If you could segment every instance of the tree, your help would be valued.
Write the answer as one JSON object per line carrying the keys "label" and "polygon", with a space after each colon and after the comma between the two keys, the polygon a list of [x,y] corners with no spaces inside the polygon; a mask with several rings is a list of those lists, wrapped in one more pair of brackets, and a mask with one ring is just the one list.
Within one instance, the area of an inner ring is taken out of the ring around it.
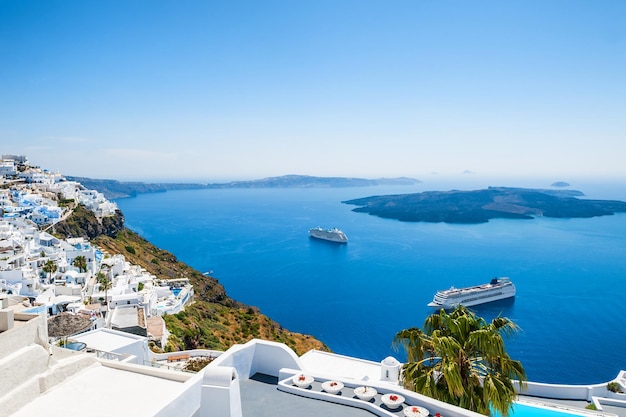
{"label": "tree", "polygon": [[46,272],[48,276],[48,282],[50,282],[50,274],[51,274],[57,271],[57,266],[55,262],[49,259],[44,264],[42,268],[44,272]]}
{"label": "tree", "polygon": [[98,272],[96,276],[97,280],[97,281],[101,286],[101,288],[105,290],[105,295],[104,304],[108,304],[108,291],[111,287],[111,282],[108,278],[107,275],[102,272]]}
{"label": "tree", "polygon": [[426,318],[422,330],[415,328],[400,331],[395,335],[393,343],[396,348],[401,346],[406,350],[408,358],[407,363],[403,365],[402,379],[406,388],[445,402],[486,415],[493,410],[506,417],[517,394],[512,379],[518,380],[522,388],[525,388],[526,374],[521,363],[510,358],[505,349],[503,337],[516,333],[519,329],[510,319],[497,317],[488,323],[463,306],[458,306],[449,313],[442,309]]}
{"label": "tree", "polygon": [[77,256],[74,260],[72,264],[74,266],[79,269],[79,272],[86,272],[87,270],[87,264],[85,256]]}

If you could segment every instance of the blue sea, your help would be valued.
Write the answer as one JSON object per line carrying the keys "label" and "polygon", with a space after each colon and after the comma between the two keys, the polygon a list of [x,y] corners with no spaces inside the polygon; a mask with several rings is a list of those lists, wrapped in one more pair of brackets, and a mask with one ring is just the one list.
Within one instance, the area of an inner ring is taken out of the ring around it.
{"label": "blue sea", "polygon": [[[620,369],[626,369],[626,214],[583,219],[493,220],[485,224],[464,225],[402,222],[353,212],[353,207],[340,201],[364,196],[453,189],[478,189],[491,184],[471,183],[429,183],[400,187],[280,189],[244,189],[173,191],[116,200],[125,215],[127,226],[201,272],[208,271],[222,283],[232,298],[256,307],[289,330],[309,334],[325,342],[336,353],[379,361],[390,355],[404,361],[405,353],[392,349],[393,334],[403,329],[421,325],[432,310],[426,306],[437,290],[483,283],[497,276],[509,276],[518,287],[515,299],[473,307],[477,314],[489,320],[500,314],[513,320],[523,331],[505,341],[511,357],[522,361],[530,381],[583,384],[604,382],[614,378]],[[626,200],[626,184],[597,184],[591,183],[571,187],[585,192],[587,198]],[[342,228],[351,241],[345,246],[308,238],[308,229],[318,226]],[[515,186],[538,187],[523,181]]]}

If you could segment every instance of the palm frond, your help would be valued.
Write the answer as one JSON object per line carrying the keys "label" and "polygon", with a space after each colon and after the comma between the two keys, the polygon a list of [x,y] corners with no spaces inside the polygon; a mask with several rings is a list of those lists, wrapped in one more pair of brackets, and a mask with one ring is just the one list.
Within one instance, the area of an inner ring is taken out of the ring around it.
{"label": "palm frond", "polygon": [[489,323],[465,307],[459,306],[448,313],[443,309],[430,315],[425,319],[423,330],[412,328],[398,332],[393,339],[394,348],[402,347],[407,351],[408,361],[403,367],[402,377],[405,387],[437,399],[488,415],[491,407],[506,416],[511,403],[515,398],[516,393],[512,379],[518,380],[521,388],[525,387],[526,375],[521,363],[510,358],[506,351],[503,337],[517,332],[519,328],[507,318],[498,317]]}

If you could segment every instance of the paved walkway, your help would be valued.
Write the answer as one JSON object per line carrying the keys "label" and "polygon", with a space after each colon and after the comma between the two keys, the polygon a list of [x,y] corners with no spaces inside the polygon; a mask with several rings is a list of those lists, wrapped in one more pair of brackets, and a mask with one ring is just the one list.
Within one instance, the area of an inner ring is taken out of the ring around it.
{"label": "paved walkway", "polygon": [[371,417],[375,415],[363,409],[302,397],[277,390],[278,378],[257,374],[250,379],[240,381],[243,417],[317,417],[321,416],[328,417]]}

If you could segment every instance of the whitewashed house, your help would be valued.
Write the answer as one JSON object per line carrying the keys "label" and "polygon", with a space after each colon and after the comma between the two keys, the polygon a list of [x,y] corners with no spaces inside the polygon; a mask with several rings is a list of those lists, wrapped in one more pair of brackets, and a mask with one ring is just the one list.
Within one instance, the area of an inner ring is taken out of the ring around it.
{"label": "whitewashed house", "polygon": [[83,238],[71,238],[61,243],[61,247],[63,248],[68,265],[72,266],[75,259],[79,256],[84,256],[87,264],[87,270],[92,274],[99,270],[99,266],[96,255],[96,248]]}
{"label": "whitewashed house", "polygon": [[14,160],[5,160],[3,159],[0,163],[0,176],[5,177],[11,177],[15,175],[17,175],[18,170]]}
{"label": "whitewashed house", "polygon": [[31,168],[17,174],[19,178],[23,179],[28,183],[48,184],[52,184],[55,180],[48,175],[48,174],[39,169],[35,168]]}
{"label": "whitewashed house", "polygon": [[93,190],[80,189],[77,193],[76,199],[78,203],[82,204],[90,210],[94,212],[96,216],[103,217],[113,215],[118,208],[116,204],[106,199],[103,194],[97,191]]}
{"label": "whitewashed house", "polygon": [[28,159],[26,155],[7,154],[3,154],[2,157],[3,160],[9,160],[13,161],[17,164],[28,164]]}

